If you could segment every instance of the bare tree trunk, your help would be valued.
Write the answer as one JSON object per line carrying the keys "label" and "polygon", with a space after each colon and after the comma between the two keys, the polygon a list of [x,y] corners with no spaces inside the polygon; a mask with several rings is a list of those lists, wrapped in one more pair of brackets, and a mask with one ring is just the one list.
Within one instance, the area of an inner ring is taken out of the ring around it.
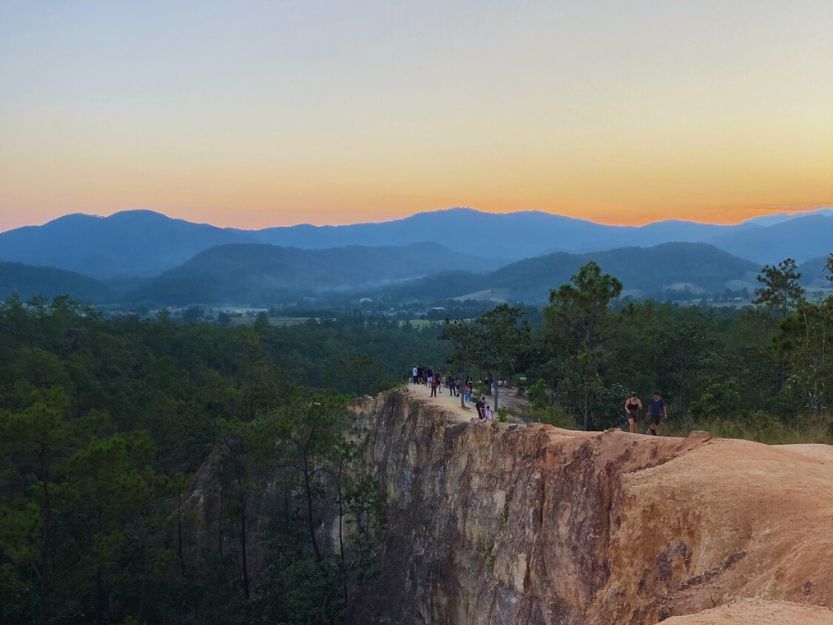
{"label": "bare tree trunk", "polygon": [[42,536],[41,559],[40,590],[40,620],[43,625],[48,621],[48,606],[50,575],[50,564],[49,560],[50,554],[51,503],[49,489],[49,463],[47,458],[48,452],[46,446],[42,444],[39,453],[39,458],[41,473],[42,505]]}
{"label": "bare tree trunk", "polygon": [[240,523],[241,562],[241,568],[244,596],[247,601],[250,597],[248,569],[247,556],[246,531],[246,519],[244,495],[241,493],[239,505]]}
{"label": "bare tree trunk", "polygon": [[303,470],[305,489],[305,495],[307,511],[307,519],[308,529],[313,550],[316,561],[320,563],[322,559],[321,553],[316,539],[313,515],[313,503],[310,479],[310,473],[308,459],[308,454],[305,448],[303,452]]}
{"label": "bare tree trunk", "polygon": [[177,495],[178,499],[177,516],[177,555],[179,563],[179,568],[180,578],[184,577],[185,569],[183,549],[182,515],[181,509],[182,505],[182,495],[181,490],[178,489]]}
{"label": "bare tree trunk", "polygon": [[246,517],[245,500],[245,495],[238,458],[234,457],[235,476],[238,493],[238,509],[240,525],[239,537],[241,553],[241,577],[243,585],[244,596],[247,601],[250,597],[250,592],[247,557]]}
{"label": "bare tree trunk", "polygon": [[498,409],[499,397],[499,393],[497,380],[492,379],[491,382],[494,387],[494,398],[493,402],[494,406],[494,410],[496,413]]}
{"label": "bare tree trunk", "polygon": [[[343,530],[344,508],[343,495],[341,481],[341,470],[340,468],[336,478],[339,522],[338,529],[339,547],[341,568],[343,574],[345,567],[345,553],[343,535]],[[348,591],[346,578],[343,578],[342,583],[343,599],[346,607],[348,601]]]}

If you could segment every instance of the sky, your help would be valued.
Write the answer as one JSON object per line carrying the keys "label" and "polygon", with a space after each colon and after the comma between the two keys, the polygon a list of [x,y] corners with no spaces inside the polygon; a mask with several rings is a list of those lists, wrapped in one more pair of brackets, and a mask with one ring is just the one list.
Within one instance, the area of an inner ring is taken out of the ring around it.
{"label": "sky", "polygon": [[190,220],[238,227],[378,221],[456,205],[490,211],[539,210],[617,224],[639,224],[671,217],[728,224],[764,214],[833,205],[833,3],[829,0],[736,0],[492,2],[488,0],[396,2],[336,1],[56,1],[4,0],[0,5],[0,230],[44,222],[72,211],[105,215],[124,209],[147,208]]}

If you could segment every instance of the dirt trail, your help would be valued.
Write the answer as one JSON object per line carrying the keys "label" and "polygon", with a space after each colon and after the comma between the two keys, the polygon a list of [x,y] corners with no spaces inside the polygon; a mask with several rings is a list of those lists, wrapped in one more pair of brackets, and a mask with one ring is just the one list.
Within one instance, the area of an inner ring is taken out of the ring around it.
{"label": "dirt trail", "polygon": [[477,413],[473,404],[467,403],[467,408],[462,408],[460,404],[460,398],[451,396],[447,388],[443,388],[441,394],[439,388],[437,397],[430,397],[430,389],[427,385],[410,383],[407,387],[408,394],[414,398],[434,405],[440,407],[447,416],[451,422],[466,422],[477,418]]}

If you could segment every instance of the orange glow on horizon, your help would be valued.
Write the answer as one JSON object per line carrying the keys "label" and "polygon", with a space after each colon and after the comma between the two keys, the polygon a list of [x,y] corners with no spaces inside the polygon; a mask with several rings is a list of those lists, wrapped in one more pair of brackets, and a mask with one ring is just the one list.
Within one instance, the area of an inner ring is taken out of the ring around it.
{"label": "orange glow on horizon", "polygon": [[383,221],[464,204],[490,213],[535,210],[612,224],[635,225],[669,219],[728,224],[767,214],[833,205],[833,5],[829,0],[770,3],[633,0],[626,9],[610,0],[587,3],[521,3],[510,10],[500,3],[371,3],[360,10],[352,3],[264,3],[244,11],[235,3],[164,2],[152,12],[138,5],[91,0],[83,3],[0,3],[0,85],[0,230],[41,223],[74,212],[108,215],[121,210],[146,208],[191,221],[243,228]]}

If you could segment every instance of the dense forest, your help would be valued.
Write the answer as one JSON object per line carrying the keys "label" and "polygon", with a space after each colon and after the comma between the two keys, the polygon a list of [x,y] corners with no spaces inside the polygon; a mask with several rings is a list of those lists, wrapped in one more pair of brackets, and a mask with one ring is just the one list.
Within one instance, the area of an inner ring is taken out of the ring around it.
{"label": "dense forest", "polygon": [[[804,298],[793,262],[788,261],[762,271],[756,307],[742,310],[692,307],[618,300],[623,285],[591,262],[553,293],[541,315],[503,304],[474,319],[417,324],[355,316],[313,319],[295,326],[273,326],[264,315],[248,327],[171,319],[166,312],[152,318],[110,316],[61,296],[49,301],[8,299],[0,308],[0,621],[30,624],[344,623],[357,590],[374,571],[375,536],[385,521],[377,485],[348,470],[359,451],[349,443],[349,398],[401,384],[413,364],[424,363],[479,379],[496,377],[529,397],[531,418],[570,427],[604,428],[620,424],[623,400],[632,390],[644,397],[661,390],[671,409],[664,432],[684,432],[693,427],[771,442],[831,439],[833,300],[812,303]],[[339,541],[322,541],[314,529],[326,515],[336,514]],[[206,520],[196,499],[216,501],[216,516]],[[267,544],[250,544],[252,523],[263,529]],[[354,526],[342,535],[340,529],[347,518]]]}
{"label": "dense forest", "polygon": [[[440,329],[348,318],[286,327],[272,327],[263,318],[249,327],[173,323],[166,314],[146,321],[133,317],[104,318],[97,310],[58,297],[51,302],[8,300],[0,310],[0,620],[4,623],[291,623],[336,622],[348,603],[351,589],[370,568],[369,547],[357,536],[336,555],[307,531],[315,512],[337,499],[344,512],[375,523],[373,484],[352,483],[341,469],[353,453],[341,435],[349,425],[344,397],[376,392],[399,382],[395,372],[406,370],[413,358],[442,360],[449,348],[436,339]],[[257,584],[249,578],[245,524],[256,520],[250,506],[280,466],[281,483],[269,486],[287,497],[269,516],[271,538]],[[221,488],[220,539],[210,546],[199,538],[202,520],[185,504],[201,464],[214,457],[207,479]]]}

